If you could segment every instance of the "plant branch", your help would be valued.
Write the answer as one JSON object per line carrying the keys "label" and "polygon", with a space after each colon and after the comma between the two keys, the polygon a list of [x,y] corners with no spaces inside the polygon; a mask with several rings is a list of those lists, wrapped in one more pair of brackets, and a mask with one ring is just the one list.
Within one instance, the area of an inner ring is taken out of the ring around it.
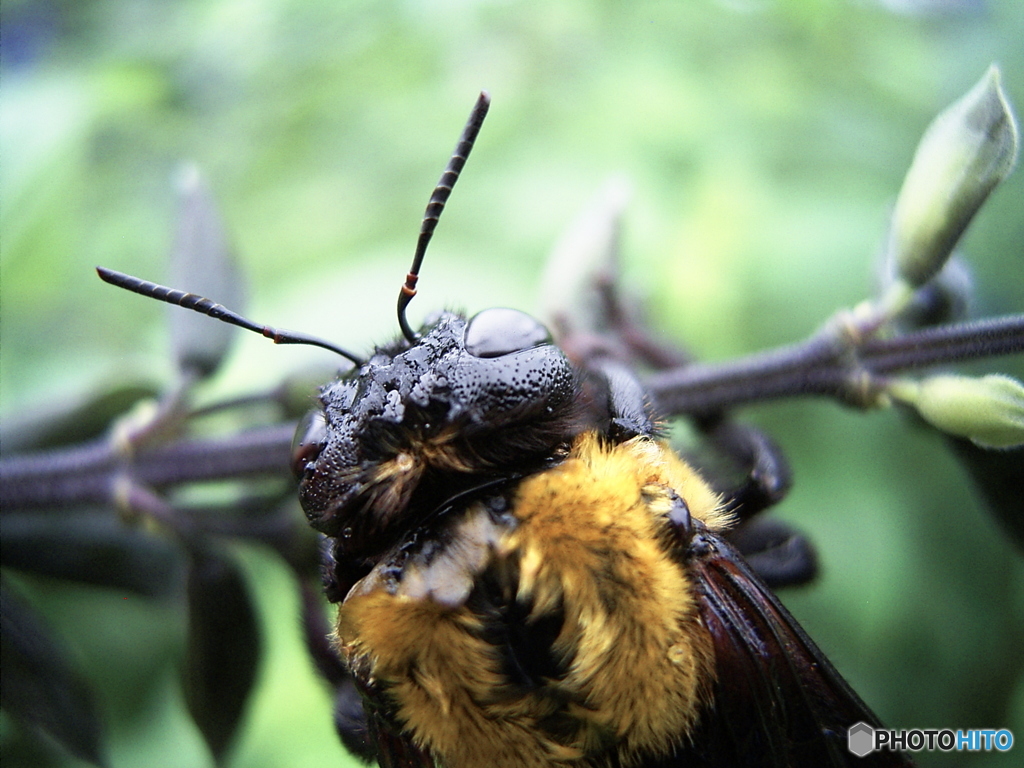
{"label": "plant branch", "polygon": [[647,376],[643,383],[662,413],[700,415],[756,401],[808,395],[828,396],[858,407],[868,407],[874,404],[879,377],[896,372],[1024,351],[1024,313],[985,320],[930,328],[887,339],[871,338],[859,343],[836,332],[836,326],[830,325],[804,342],[721,363],[697,363]]}
{"label": "plant branch", "polygon": [[1024,314],[1001,317],[930,328],[891,339],[872,339],[865,342],[860,355],[873,372],[881,374],[922,368],[938,364],[949,364],[976,359],[1024,352]]}
{"label": "plant branch", "polygon": [[[862,408],[873,405],[878,387],[890,373],[1024,351],[1024,314],[931,328],[885,339],[873,338],[858,341],[842,331],[843,326],[833,323],[803,342],[720,363],[694,363],[650,375],[643,381],[660,412],[698,416],[756,401],[808,395],[828,396]],[[287,477],[294,422],[285,422],[225,437],[183,440],[148,447],[128,458],[108,439],[60,450],[0,459],[0,507],[5,511],[112,502],[116,480],[129,476],[133,482],[156,489],[193,482],[251,477],[257,475]]]}
{"label": "plant branch", "polygon": [[129,474],[134,481],[155,488],[185,483],[262,475],[287,476],[291,442],[295,427],[295,422],[286,422],[239,433],[226,437],[177,441],[142,451],[132,459],[127,459],[107,440],[55,451],[3,458],[0,462],[0,507],[5,512],[21,509],[64,506],[94,502],[108,502],[112,499],[117,478]]}

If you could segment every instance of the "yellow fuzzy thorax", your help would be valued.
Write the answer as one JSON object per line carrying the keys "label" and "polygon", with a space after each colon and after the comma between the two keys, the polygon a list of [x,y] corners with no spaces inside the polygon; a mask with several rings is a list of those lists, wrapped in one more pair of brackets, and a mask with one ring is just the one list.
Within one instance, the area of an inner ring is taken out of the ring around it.
{"label": "yellow fuzzy thorax", "polygon": [[[579,437],[560,465],[524,479],[514,493],[511,524],[495,523],[480,505],[471,506],[454,526],[446,552],[428,562],[408,565],[396,589],[371,576],[353,591],[340,610],[336,640],[357,677],[386,689],[404,730],[441,765],[449,768],[559,765],[598,766],[612,753],[626,766],[642,755],[664,754],[688,737],[707,698],[714,667],[712,641],[699,617],[693,584],[679,552],[673,548],[667,513],[676,494],[685,501],[692,515],[714,532],[728,525],[716,493],[664,443],[643,437],[610,446],[591,433]],[[549,651],[565,661],[564,674],[531,688],[515,687],[505,678],[502,653],[485,630],[492,615],[475,613],[472,600],[453,600],[451,594],[468,595],[476,578],[485,575],[505,588],[508,600],[529,608],[525,629],[550,615],[565,617]]]}

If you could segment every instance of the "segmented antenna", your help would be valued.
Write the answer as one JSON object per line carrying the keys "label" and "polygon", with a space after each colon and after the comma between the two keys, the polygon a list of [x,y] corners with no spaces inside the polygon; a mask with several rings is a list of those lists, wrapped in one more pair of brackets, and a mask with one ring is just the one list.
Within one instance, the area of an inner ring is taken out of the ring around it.
{"label": "segmented antenna", "polygon": [[359,357],[327,341],[301,333],[278,329],[252,322],[220,305],[200,296],[163,286],[129,275],[102,267],[96,267],[97,271],[101,279],[108,283],[145,296],[196,311],[222,321],[260,334],[279,344],[300,344],[316,346],[329,350],[350,360],[358,366],[364,362]]}
{"label": "segmented antenna", "polygon": [[398,300],[398,318],[401,330],[405,338],[413,343],[417,341],[418,335],[409,325],[405,315],[406,308],[415,295],[419,272],[427,247],[448,198],[470,153],[483,121],[489,108],[490,96],[486,91],[482,91],[471,113],[453,153],[427,205],[412,265],[400,292]]}

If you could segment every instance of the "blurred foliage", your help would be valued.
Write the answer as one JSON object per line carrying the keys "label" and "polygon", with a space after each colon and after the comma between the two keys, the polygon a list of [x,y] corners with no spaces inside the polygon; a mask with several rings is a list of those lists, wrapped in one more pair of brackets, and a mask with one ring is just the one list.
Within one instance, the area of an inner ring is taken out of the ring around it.
{"label": "blurred foliage", "polygon": [[[624,248],[628,283],[645,297],[654,324],[707,358],[718,359],[803,337],[837,308],[865,297],[891,205],[924,126],[998,61],[1011,102],[1024,107],[1024,9],[1017,0],[898,3],[843,0],[696,0],[689,3],[477,0],[330,3],[322,0],[6,0],[0,8],[0,290],[1,406],[4,420],[132,381],[170,379],[173,366],[162,307],[103,285],[91,269],[96,263],[162,281],[175,219],[171,177],[184,160],[199,163],[219,200],[252,297],[246,312],[260,321],[321,334],[357,350],[395,333],[394,300],[411,256],[421,212],[477,91],[486,86],[495,101],[486,127],[435,238],[410,315],[413,322],[434,307],[511,305],[531,311],[541,263],[562,229],[609,175],[623,172],[634,185]],[[814,638],[886,722],[898,727],[1008,727],[1024,739],[1024,566],[939,438],[886,413],[863,416],[821,402],[790,402],[746,411],[786,449],[795,471],[795,489],[777,512],[809,531],[822,552],[823,576],[815,586],[783,596]],[[108,724],[111,765],[193,766],[212,763],[174,684],[186,648],[181,618],[161,600],[19,577],[17,587],[64,639],[89,680],[100,681],[99,704]],[[285,570],[262,550],[240,552],[255,589],[267,656],[231,765],[347,764],[331,728],[330,703],[300,645],[296,598]],[[978,314],[1024,309],[1024,175],[1018,171],[990,200],[961,244],[975,275]],[[273,347],[254,336],[242,340],[206,397],[262,389],[327,352]],[[5,715],[0,751],[5,766],[79,765],[53,748],[36,745]],[[921,765],[1010,766],[1011,755],[920,755]],[[972,365],[972,371],[1023,372],[1020,358]]]}

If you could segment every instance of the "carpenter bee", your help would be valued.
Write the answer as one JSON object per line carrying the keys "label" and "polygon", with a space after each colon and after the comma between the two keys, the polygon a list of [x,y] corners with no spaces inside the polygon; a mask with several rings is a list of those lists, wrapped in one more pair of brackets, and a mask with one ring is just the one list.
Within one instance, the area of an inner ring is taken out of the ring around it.
{"label": "carpenter bee", "polygon": [[[102,269],[106,281],[261,332],[281,343],[319,343],[351,359],[353,366],[320,391],[319,406],[299,425],[292,458],[301,503],[311,525],[325,536],[327,595],[339,607],[333,643],[350,676],[340,693],[337,722],[348,747],[383,766],[506,767],[844,766],[861,763],[847,749],[847,729],[859,722],[881,725],[767,586],[806,578],[814,570],[808,550],[788,561],[768,557],[777,542],[749,534],[748,518],[780,498],[789,482],[785,463],[765,437],[715,416],[701,427],[732,445],[745,466],[745,481],[732,488],[716,488],[667,444],[643,389],[627,367],[609,355],[566,354],[540,322],[514,309],[488,309],[472,317],[441,311],[417,331],[405,319],[425,249],[489,107],[482,93],[426,212],[412,268],[399,298],[400,337],[364,359],[320,340],[252,323],[207,300]],[[900,753],[885,752],[862,760],[873,766],[910,765]]]}

